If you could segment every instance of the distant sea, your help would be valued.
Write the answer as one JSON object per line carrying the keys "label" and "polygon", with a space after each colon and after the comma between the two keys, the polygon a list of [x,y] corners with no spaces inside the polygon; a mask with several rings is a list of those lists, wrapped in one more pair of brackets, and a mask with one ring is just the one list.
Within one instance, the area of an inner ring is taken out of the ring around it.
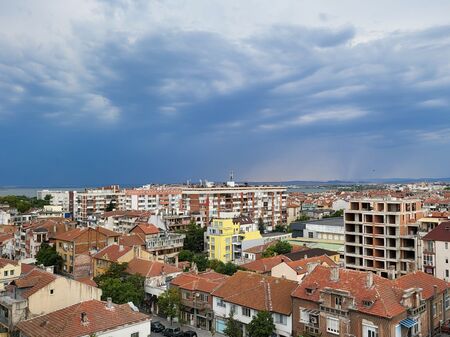
{"label": "distant sea", "polygon": [[66,191],[64,190],[82,191],[85,189],[83,188],[77,188],[79,187],[73,188],[63,187],[41,188],[24,188],[4,187],[0,187],[0,196],[14,195],[19,196],[36,197],[37,195],[37,191],[44,190],[44,189],[53,190],[61,190]]}

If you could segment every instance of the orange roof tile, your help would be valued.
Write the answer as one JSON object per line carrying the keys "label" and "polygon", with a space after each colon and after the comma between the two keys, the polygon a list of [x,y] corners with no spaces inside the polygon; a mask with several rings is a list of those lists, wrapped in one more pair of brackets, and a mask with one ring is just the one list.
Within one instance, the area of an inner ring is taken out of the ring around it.
{"label": "orange roof tile", "polygon": [[[150,317],[142,313],[133,311],[128,304],[119,305],[113,304],[112,309],[108,308],[106,303],[101,301],[92,300],[79,303],[51,313],[18,323],[17,328],[30,337],[76,337],[93,335],[93,333],[111,330],[140,322],[150,321]],[[81,322],[81,316],[82,312],[86,314],[87,323]]]}
{"label": "orange roof tile", "polygon": [[171,281],[171,284],[177,286],[182,289],[193,291],[199,291],[203,292],[210,293],[219,287],[229,276],[221,274],[212,271],[197,274],[191,273],[184,273],[179,275]]}
{"label": "orange roof tile", "polygon": [[151,224],[144,223],[140,223],[138,224],[130,230],[130,233],[134,232],[136,229],[140,229],[145,235],[159,234],[159,230],[155,225]]}
{"label": "orange roof tile", "polygon": [[114,244],[112,244],[102,249],[96,254],[92,257],[96,259],[101,259],[114,262],[117,262],[118,259],[133,249],[133,247]]}
{"label": "orange roof tile", "polygon": [[135,258],[128,262],[128,266],[126,271],[131,274],[138,274],[145,277],[153,277],[158,276],[163,274],[170,274],[180,272],[182,272],[182,270],[174,266],[156,261],[151,261]]}
{"label": "orange roof tile", "polygon": [[239,271],[230,277],[217,289],[212,292],[213,296],[222,298],[224,301],[261,311],[264,310],[290,315],[292,311],[292,305],[291,294],[297,286],[297,282],[279,278],[272,277],[250,272]]}
{"label": "orange roof tile", "polygon": [[334,266],[336,265],[334,261],[326,255],[322,255],[322,256],[313,257],[295,261],[287,262],[285,263],[294,270],[298,275],[303,274],[307,271],[307,267],[308,263],[318,263],[319,265]]}
{"label": "orange roof tile", "polygon": [[140,236],[136,234],[131,234],[133,235],[125,235],[119,238],[119,243],[125,246],[140,246],[145,245],[145,240]]}
{"label": "orange roof tile", "polygon": [[260,273],[266,273],[270,272],[273,267],[283,262],[288,262],[292,260],[283,255],[277,255],[277,256],[266,258],[264,258],[257,260],[241,265],[241,267],[246,269],[252,271]]}
{"label": "orange roof tile", "polygon": [[0,258],[0,268],[2,268],[9,264],[16,266],[18,265],[18,261],[16,260],[12,260],[4,258]]}
{"label": "orange roof tile", "polygon": [[29,273],[23,275],[18,279],[11,283],[19,289],[23,289],[22,293],[20,297],[27,298],[46,286],[54,281],[58,277],[53,274],[44,271],[37,268],[33,268]]}

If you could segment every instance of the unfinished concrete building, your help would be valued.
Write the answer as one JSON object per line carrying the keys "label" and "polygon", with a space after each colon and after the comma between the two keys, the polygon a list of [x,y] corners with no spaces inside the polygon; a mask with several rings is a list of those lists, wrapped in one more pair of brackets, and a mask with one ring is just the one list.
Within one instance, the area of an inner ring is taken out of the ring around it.
{"label": "unfinished concrete building", "polygon": [[346,268],[364,271],[372,271],[384,277],[394,278],[403,275],[416,268],[418,255],[417,250],[418,241],[417,234],[419,225],[416,221],[422,217],[421,200],[411,199],[383,198],[385,199],[373,199],[351,200],[349,209],[344,214],[345,232],[345,244],[344,259]]}

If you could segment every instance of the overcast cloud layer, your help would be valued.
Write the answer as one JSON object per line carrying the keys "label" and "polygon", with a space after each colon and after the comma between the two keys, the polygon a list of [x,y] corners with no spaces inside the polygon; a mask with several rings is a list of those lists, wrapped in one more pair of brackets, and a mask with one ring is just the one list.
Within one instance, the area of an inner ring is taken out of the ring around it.
{"label": "overcast cloud layer", "polygon": [[232,169],[238,180],[311,180],[398,177],[450,177],[450,1],[394,1],[311,1],[214,1],[210,0],[170,1],[0,1],[0,139],[2,146],[0,185],[88,185],[114,183],[132,184],[206,179],[223,180]]}

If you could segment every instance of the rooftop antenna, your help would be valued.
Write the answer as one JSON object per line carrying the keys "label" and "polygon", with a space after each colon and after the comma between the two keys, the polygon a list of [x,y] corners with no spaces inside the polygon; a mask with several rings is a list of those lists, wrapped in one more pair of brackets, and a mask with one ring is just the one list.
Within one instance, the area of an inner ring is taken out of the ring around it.
{"label": "rooftop antenna", "polygon": [[232,170],[230,173],[230,181],[234,181],[234,178],[233,180],[234,176],[234,172]]}

